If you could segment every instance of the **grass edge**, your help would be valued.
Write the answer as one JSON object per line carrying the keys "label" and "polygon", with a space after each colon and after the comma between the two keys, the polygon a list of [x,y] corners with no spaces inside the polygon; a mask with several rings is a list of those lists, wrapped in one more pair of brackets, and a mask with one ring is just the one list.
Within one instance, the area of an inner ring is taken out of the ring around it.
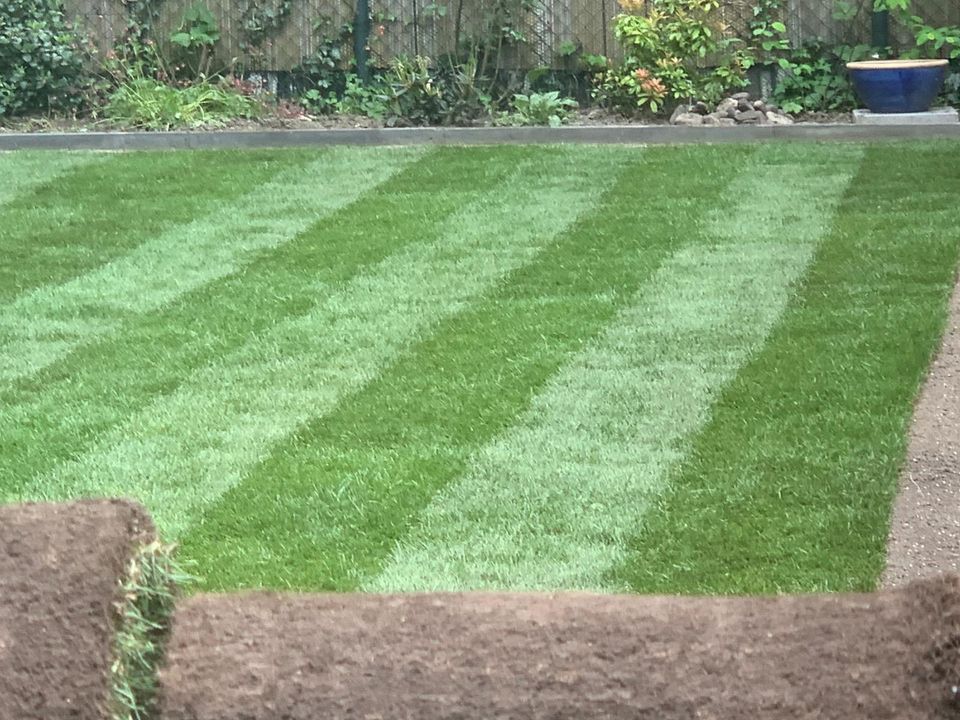
{"label": "grass edge", "polygon": [[114,605],[117,621],[113,658],[110,668],[110,689],[108,717],[112,720],[149,720],[154,717],[157,688],[157,672],[162,659],[176,601],[184,587],[194,582],[193,576],[186,572],[175,556],[176,546],[156,540],[138,546],[128,561],[123,577],[119,581],[119,597]]}

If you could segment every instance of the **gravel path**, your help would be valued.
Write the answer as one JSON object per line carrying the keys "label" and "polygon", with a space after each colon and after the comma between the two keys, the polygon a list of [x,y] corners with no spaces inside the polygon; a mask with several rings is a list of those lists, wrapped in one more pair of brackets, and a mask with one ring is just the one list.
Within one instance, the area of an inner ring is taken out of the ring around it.
{"label": "gravel path", "polygon": [[941,349],[931,368],[914,413],[906,462],[900,480],[900,489],[894,508],[889,539],[887,568],[882,579],[882,587],[892,587],[911,580],[944,572],[960,572],[960,284],[957,284],[950,302],[950,314]]}

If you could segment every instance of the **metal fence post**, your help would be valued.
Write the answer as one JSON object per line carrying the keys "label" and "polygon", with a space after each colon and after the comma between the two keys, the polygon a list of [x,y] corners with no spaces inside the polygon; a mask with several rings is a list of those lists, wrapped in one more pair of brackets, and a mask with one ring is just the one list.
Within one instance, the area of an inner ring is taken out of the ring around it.
{"label": "metal fence post", "polygon": [[354,22],[354,51],[357,74],[362,83],[369,82],[369,56],[367,48],[371,27],[369,0],[357,0]]}

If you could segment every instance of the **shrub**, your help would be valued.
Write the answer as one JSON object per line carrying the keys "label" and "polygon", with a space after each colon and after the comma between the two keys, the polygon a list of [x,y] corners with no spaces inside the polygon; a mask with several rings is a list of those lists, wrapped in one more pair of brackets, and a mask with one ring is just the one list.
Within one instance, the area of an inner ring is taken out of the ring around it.
{"label": "shrub", "polygon": [[0,115],[24,114],[29,112],[71,109],[78,105],[84,77],[83,63],[78,52],[78,39],[64,19],[62,9],[57,0],[3,0],[0,4]]}
{"label": "shrub", "polygon": [[411,60],[400,58],[395,59],[386,78],[390,87],[386,99],[386,121],[388,125],[469,125],[490,114],[490,98],[481,91],[477,83],[478,76],[476,60],[471,60],[461,65],[454,65],[442,70],[431,70],[429,58],[417,57]]}
{"label": "shrub", "polygon": [[142,77],[126,82],[110,95],[105,114],[109,119],[126,126],[155,130],[167,130],[179,127],[222,126],[236,118],[253,118],[259,115],[261,107],[255,100],[240,93],[228,85],[203,82],[183,87],[175,87],[149,77]]}
{"label": "shrub", "polygon": [[504,118],[508,124],[527,126],[546,125],[553,127],[559,127],[567,120],[570,110],[578,106],[576,102],[569,98],[562,98],[557,90],[544,93],[516,94],[513,99],[513,111]]}
{"label": "shrub", "polygon": [[851,110],[856,104],[856,99],[844,68],[846,62],[867,57],[872,49],[867,45],[830,47],[822,43],[813,42],[793,51],[778,61],[781,71],[772,96],[773,102],[786,112],[792,113],[807,112],[835,112]]}
{"label": "shrub", "polygon": [[718,15],[720,0],[650,0],[648,13],[642,0],[620,0],[625,11],[615,19],[615,34],[624,51],[624,60],[621,66],[608,70],[600,75],[594,96],[601,104],[628,112],[646,109],[659,112],[668,100],[687,100],[698,99],[715,103],[726,90],[746,86],[745,71],[754,61],[749,53],[735,47],[741,41],[723,37],[723,27]]}

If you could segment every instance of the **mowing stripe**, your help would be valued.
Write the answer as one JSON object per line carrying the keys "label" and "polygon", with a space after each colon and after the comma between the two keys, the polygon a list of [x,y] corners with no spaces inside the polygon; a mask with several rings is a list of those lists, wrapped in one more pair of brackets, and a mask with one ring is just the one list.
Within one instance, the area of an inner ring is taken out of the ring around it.
{"label": "mowing stripe", "polygon": [[56,178],[72,168],[103,159],[106,156],[89,153],[57,153],[52,156],[48,153],[25,152],[0,153],[0,174],[3,178],[3,182],[0,186],[0,205],[5,204],[20,195],[24,195],[43,185],[53,182]]}
{"label": "mowing stripe", "polygon": [[242,271],[205,285],[153,313],[133,318],[113,335],[84,347],[0,393],[0,502],[23,500],[30,491],[30,480],[66,460],[82,454],[99,435],[127,419],[158,396],[172,392],[192,372],[237,349],[252,336],[290,316],[306,313],[321,292],[326,292],[405,245],[439,238],[445,219],[461,207],[494,191],[516,163],[533,152],[525,148],[437,148],[427,161],[410,164],[367,196],[331,215],[282,246],[260,252]]}
{"label": "mowing stripe", "polygon": [[327,151],[311,163],[285,171],[268,183],[210,215],[164,233],[100,268],[63,285],[43,287],[0,310],[0,383],[7,383],[46,367],[81,346],[116,330],[127,317],[152,311],[194,289],[236,271],[258,251],[285,243],[325,216],[349,204],[422,154],[421,149],[368,149],[344,148]]}
{"label": "mowing stripe", "polygon": [[712,400],[762,344],[787,303],[793,284],[801,277],[832,218],[836,202],[856,170],[862,150],[850,147],[770,149],[767,163],[739,179],[728,193],[728,209],[718,210],[708,234],[715,240],[681,249],[668,260],[601,336],[563,368],[533,400],[523,419],[475,455],[461,480],[436,497],[423,514],[420,526],[403,541],[382,573],[365,585],[372,591],[445,590],[492,588],[619,590],[605,581],[605,574],[625,557],[625,542],[637,530],[644,510],[663,486],[671,467],[683,457],[687,438],[707,422]]}
{"label": "mowing stripe", "polygon": [[382,566],[390,552],[437,490],[460,476],[471,453],[509,425],[527,406],[530,396],[622,307],[662,261],[703,219],[740,167],[749,168],[751,149],[725,147],[619,150],[643,160],[630,165],[601,200],[533,261],[514,272],[469,309],[447,319],[364,388],[325,417],[315,419],[278,446],[235,487],[209,508],[181,541],[181,554],[201,567],[205,588],[253,587],[352,590]]}
{"label": "mowing stripe", "polygon": [[944,326],[948,297],[955,281],[960,246],[955,229],[960,225],[960,150],[955,142],[872,146],[839,207],[833,233],[823,242],[805,283],[763,349],[719,398],[711,421],[696,438],[689,455],[642,531],[629,544],[629,553],[610,579],[641,592],[684,593],[746,593],[872,591],[883,568],[890,510],[906,448],[906,432],[918,388]]}
{"label": "mowing stripe", "polygon": [[[171,232],[191,219],[203,215],[272,176],[281,165],[301,164],[295,156],[283,164],[265,153],[243,154],[138,153],[134,154],[77,156],[90,158],[86,163],[80,162],[61,174],[0,206],[0,286],[0,305],[44,286],[58,286],[103,265],[160,233]],[[28,324],[30,317],[25,314],[21,321]]]}
{"label": "mowing stripe", "polygon": [[[195,514],[231,487],[276,443],[310,418],[329,412],[346,395],[365,385],[433,323],[462,309],[511,270],[529,261],[558,233],[591,207],[624,163],[612,149],[599,163],[596,149],[553,149],[548,157],[522,164],[494,197],[470,205],[452,217],[441,241],[414,244],[348,283],[342,290],[324,297],[307,315],[282,323],[213,366],[192,376],[178,391],[152,404],[78,460],[60,466],[38,484],[40,494],[49,499],[88,495],[131,495],[145,502],[166,536],[177,539]],[[579,174],[569,170],[580,163],[585,167]]]}

